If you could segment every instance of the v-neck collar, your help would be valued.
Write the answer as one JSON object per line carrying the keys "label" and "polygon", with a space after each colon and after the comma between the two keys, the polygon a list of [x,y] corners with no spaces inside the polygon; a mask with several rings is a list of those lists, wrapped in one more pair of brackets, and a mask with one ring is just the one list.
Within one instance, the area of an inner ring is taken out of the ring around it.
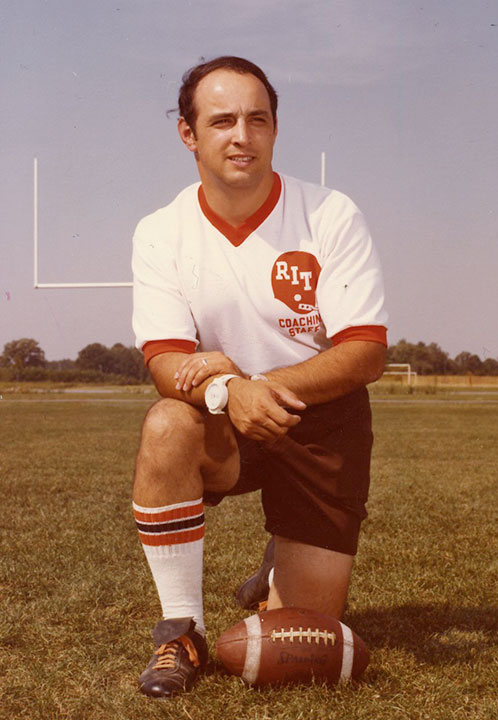
{"label": "v-neck collar", "polygon": [[201,209],[204,215],[213,226],[220,232],[236,247],[242,244],[247,237],[262,224],[271,213],[275,207],[280,197],[282,183],[279,175],[274,172],[274,179],[272,188],[267,198],[261,206],[248,218],[243,223],[238,226],[232,226],[212,210],[207,202],[204,191],[201,184],[198,190],[198,198]]}

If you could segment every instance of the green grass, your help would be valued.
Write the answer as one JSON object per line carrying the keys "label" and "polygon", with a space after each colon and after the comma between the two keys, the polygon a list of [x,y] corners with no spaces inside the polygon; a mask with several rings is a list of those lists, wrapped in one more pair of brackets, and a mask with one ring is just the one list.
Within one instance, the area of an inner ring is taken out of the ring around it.
{"label": "green grass", "polygon": [[[490,395],[484,403],[470,396],[461,404],[444,395],[439,402],[413,402],[411,395],[391,403],[376,395],[373,406],[376,436],[371,497],[352,584],[346,621],[370,646],[373,658],[362,681],[336,689],[318,685],[258,690],[246,688],[239,679],[225,675],[214,659],[193,692],[169,701],[152,701],[137,693],[137,678],[150,656],[150,630],[158,618],[158,603],[136,535],[130,508],[131,477],[141,421],[151,397],[120,393],[116,396],[94,397],[4,395],[0,405],[0,473],[3,499],[0,523],[0,718],[12,720],[219,720],[304,720],[333,718],[339,720],[495,720],[498,716],[498,568],[496,464],[498,398]],[[245,615],[232,601],[237,585],[256,565],[266,542],[257,494],[230,499],[207,513],[205,592],[206,617],[211,655],[217,635]]]}

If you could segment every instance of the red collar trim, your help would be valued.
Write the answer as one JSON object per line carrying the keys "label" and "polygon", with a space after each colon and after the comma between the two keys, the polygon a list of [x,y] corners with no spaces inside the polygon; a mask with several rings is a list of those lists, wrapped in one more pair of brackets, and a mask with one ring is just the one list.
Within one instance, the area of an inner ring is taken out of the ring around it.
{"label": "red collar trim", "polygon": [[240,226],[232,226],[212,210],[207,202],[204,191],[201,184],[198,190],[198,199],[202,212],[212,225],[220,232],[235,246],[241,245],[248,236],[261,225],[271,213],[275,207],[280,197],[281,191],[281,180],[278,174],[274,172],[274,179],[273,186],[267,198],[260,208],[248,218]]}

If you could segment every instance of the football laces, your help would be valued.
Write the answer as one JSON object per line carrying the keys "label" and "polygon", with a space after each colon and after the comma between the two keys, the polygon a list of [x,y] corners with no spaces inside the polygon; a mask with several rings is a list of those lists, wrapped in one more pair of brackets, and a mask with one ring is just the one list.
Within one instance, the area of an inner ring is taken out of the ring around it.
{"label": "football laces", "polygon": [[310,645],[314,640],[317,645],[322,641],[326,645],[330,642],[333,647],[336,643],[336,633],[316,628],[313,630],[310,628],[305,629],[300,626],[297,630],[290,626],[289,630],[282,628],[279,630],[272,630],[270,637],[273,642],[279,640],[283,642],[288,639],[292,644],[295,641],[300,642],[307,641]]}

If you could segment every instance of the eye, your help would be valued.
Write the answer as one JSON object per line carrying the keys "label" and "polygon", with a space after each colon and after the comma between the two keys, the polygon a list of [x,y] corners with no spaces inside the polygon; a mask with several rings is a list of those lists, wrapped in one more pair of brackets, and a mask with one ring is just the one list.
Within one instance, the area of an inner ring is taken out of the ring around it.
{"label": "eye", "polygon": [[220,118],[216,120],[213,122],[213,126],[218,127],[227,127],[231,125],[232,123],[232,119],[227,117],[225,118]]}
{"label": "eye", "polygon": [[252,123],[258,125],[266,125],[268,121],[268,120],[266,116],[254,116],[250,119]]}

